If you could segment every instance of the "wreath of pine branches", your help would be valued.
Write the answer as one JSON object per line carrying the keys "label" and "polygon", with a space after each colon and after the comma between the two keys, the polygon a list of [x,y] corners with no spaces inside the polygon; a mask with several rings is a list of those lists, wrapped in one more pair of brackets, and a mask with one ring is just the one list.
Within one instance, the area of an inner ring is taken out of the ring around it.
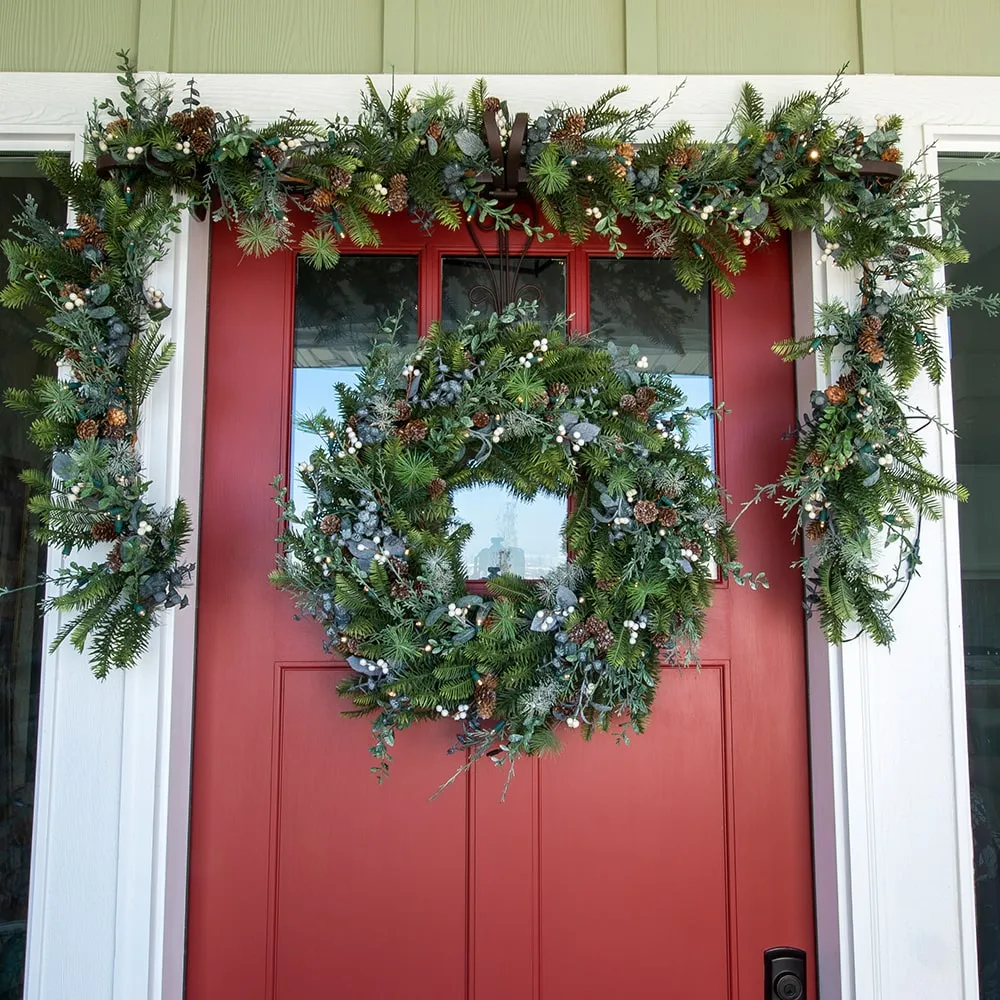
{"label": "wreath of pine branches", "polygon": [[[78,164],[44,153],[39,167],[69,201],[74,222],[68,227],[43,220],[29,201],[4,246],[11,278],[0,299],[8,307],[38,306],[46,313],[38,348],[61,365],[62,377],[42,377],[28,390],[7,392],[7,401],[31,417],[30,437],[54,457],[50,468],[27,474],[40,539],[68,554],[94,551],[90,563],[70,562],[52,581],[46,607],[68,615],[55,640],[87,647],[97,675],[137,662],[163,609],[182,604],[191,569],[182,559],[189,524],[183,502],[163,509],[152,503],[135,442],[143,401],[173,352],[158,330],[169,309],[149,281],[152,265],[164,255],[185,205],[236,224],[244,252],[261,255],[292,246],[317,268],[335,267],[342,247],[377,244],[377,217],[403,211],[422,227],[457,227],[469,216],[501,226],[531,226],[488,193],[492,162],[482,137],[484,113],[496,114],[505,140],[512,116],[481,80],[463,103],[444,87],[419,94],[404,86],[384,97],[369,80],[357,118],[338,116],[322,124],[288,115],[261,128],[236,111],[217,112],[203,105],[192,80],[177,107],[169,83],[137,80],[126,52],[121,52],[121,100],[97,104],[87,127],[88,161]],[[787,359],[820,351],[843,372],[801,421],[784,478],[768,488],[812,541],[802,564],[809,600],[831,641],[841,641],[852,621],[879,643],[892,641],[890,606],[896,578],[878,570],[881,544],[898,547],[903,577],[920,561],[912,533],[920,518],[940,516],[941,499],[963,491],[926,470],[906,391],[921,373],[938,382],[944,367],[933,323],[940,309],[977,302],[994,311],[999,302],[935,283],[939,264],[965,260],[951,202],[943,205],[933,181],[906,168],[896,179],[866,173],[865,162],[898,163],[901,120],[891,115],[869,129],[831,117],[844,89],[838,77],[825,92],[794,95],[769,113],[754,88],[745,85],[728,130],[715,141],[698,141],[687,122],[655,131],[663,106],[618,107],[619,87],[585,108],[558,103],[529,122],[524,158],[529,192],[541,211],[538,237],[557,230],[581,241],[595,234],[622,251],[622,218],[634,221],[652,252],[670,256],[679,282],[692,291],[709,282],[726,294],[754,248],[794,228],[814,231],[825,263],[859,273],[859,301],[829,303],[818,314],[815,337],[775,347]],[[293,231],[292,206],[310,213],[310,225]]]}
{"label": "wreath of pine branches", "polygon": [[[641,731],[652,705],[662,662],[686,663],[701,639],[717,567],[737,583],[761,584],[735,561],[735,539],[723,512],[721,489],[704,454],[688,445],[691,418],[709,411],[690,411],[667,375],[649,371],[648,359],[566,335],[563,325],[543,327],[516,308],[486,321],[472,319],[449,332],[436,323],[409,356],[389,344],[374,348],[355,388],[337,386],[339,420],[322,413],[304,423],[322,442],[297,469],[310,501],[300,512],[279,492],[284,521],[283,552],[271,581],[295,594],[301,611],[324,625],[327,651],[344,656],[354,672],[339,686],[363,715],[374,714],[376,773],[387,770],[396,731],[423,719],[452,718],[463,722],[458,748],[513,757],[552,748],[558,726],[606,729],[617,716]],[[500,484],[526,500],[544,491],[573,501],[562,535],[574,558],[535,583],[501,571],[487,582],[487,595],[468,594],[462,551],[473,529],[455,518],[454,491],[486,483]]]}

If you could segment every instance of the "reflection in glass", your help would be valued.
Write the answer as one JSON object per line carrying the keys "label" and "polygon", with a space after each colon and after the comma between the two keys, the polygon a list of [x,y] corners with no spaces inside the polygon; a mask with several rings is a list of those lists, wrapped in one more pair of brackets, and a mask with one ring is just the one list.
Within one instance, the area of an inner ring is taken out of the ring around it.
{"label": "reflection in glass", "polygon": [[[489,291],[499,279],[499,258],[489,258],[488,262],[478,258],[453,257],[444,259],[442,265],[442,323],[451,326],[466,318],[473,308],[486,315],[493,312],[493,299]],[[522,261],[518,272],[515,299],[537,303],[539,322],[551,322],[566,312],[566,294],[565,259],[526,256]],[[516,257],[510,263],[516,265]]]}
{"label": "reflection in glass", "polygon": [[[22,996],[38,719],[38,703],[42,650],[42,621],[37,612],[38,592],[27,588],[0,599],[0,1000],[19,1000]],[[44,456],[28,441],[22,416],[0,406],[0,588],[30,587],[44,574],[45,550],[31,537],[26,488],[17,478],[25,469],[44,465]],[[32,157],[0,156],[0,232],[6,233],[28,194],[39,204],[39,216],[65,225],[66,209],[61,197],[35,171]],[[36,375],[51,373],[52,362],[38,355],[30,344],[42,317],[0,308],[0,352],[4,386],[27,387]]]}
{"label": "reflection in glass", "polygon": [[531,503],[518,498],[499,485],[486,485],[456,492],[454,499],[458,519],[472,525],[474,532],[464,550],[466,572],[470,579],[487,579],[508,572],[529,579],[537,579],[566,560],[565,549],[561,532],[567,513],[566,499],[539,493]]}
{"label": "reflection in glass", "polygon": [[297,421],[324,409],[332,416],[337,416],[338,404],[334,388],[338,383],[355,384],[365,357],[385,323],[399,316],[397,339],[400,343],[417,343],[417,260],[416,256],[343,255],[334,271],[319,271],[299,259],[296,284],[293,385],[293,419],[290,480],[294,504],[300,509],[307,500],[294,471],[317,446],[317,437],[298,428]]}
{"label": "reflection in glass", "polygon": [[[710,309],[708,292],[690,294],[676,282],[671,261],[663,258],[592,258],[590,262],[590,331],[626,349],[634,343],[649,360],[650,369],[670,373],[692,408],[714,403],[712,375]],[[713,420],[709,418],[693,424],[692,442],[711,452],[714,447]]]}
{"label": "reflection in glass", "polygon": [[[996,497],[1000,488],[1000,436],[997,432],[995,415],[1000,401],[1000,321],[971,308],[957,311],[950,319],[958,479],[970,489],[970,501],[959,505],[960,541],[972,822],[974,842],[980,991],[981,1000],[1000,1000],[1000,532],[996,515]],[[1000,169],[996,164],[981,164],[951,157],[943,170],[945,185],[970,200],[962,214],[963,240],[970,252],[970,262],[948,268],[949,283],[981,285],[985,293],[1000,292],[997,263],[1000,247]]]}

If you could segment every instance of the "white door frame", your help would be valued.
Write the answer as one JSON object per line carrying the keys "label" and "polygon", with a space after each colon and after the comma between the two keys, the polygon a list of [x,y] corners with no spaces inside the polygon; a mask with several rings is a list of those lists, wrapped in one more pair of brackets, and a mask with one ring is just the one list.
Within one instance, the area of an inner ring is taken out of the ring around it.
{"label": "white door frame", "polygon": [[[810,626],[808,656],[819,977],[822,1000],[976,1000],[975,921],[956,510],[950,503],[943,523],[924,526],[922,571],[899,610],[897,643],[890,655],[863,639],[835,650]],[[43,662],[28,948],[27,1000],[182,1000],[195,607],[168,617],[143,662],[133,672],[94,682],[82,658],[65,648]],[[209,226],[186,220],[170,257],[159,265],[154,279],[175,311],[165,326],[179,346],[173,367],[147,404],[141,446],[161,503],[183,494],[198,519]],[[1000,79],[872,76],[846,78],[849,90],[840,113],[868,120],[891,111],[904,115],[903,150],[913,156],[928,139],[957,152],[1000,147]],[[80,155],[80,134],[93,99],[118,93],[112,74],[0,74],[0,150],[58,148]],[[257,120],[273,119],[290,107],[315,118],[356,111],[363,77],[208,75],[198,78],[203,100],[218,109],[235,107]],[[584,103],[621,79],[596,76],[497,76],[490,88],[517,109],[536,113],[551,101]],[[743,77],[713,76],[691,79],[662,120],[686,117],[705,138],[725,125]],[[809,236],[796,236],[796,328],[808,331],[813,307],[832,295],[853,295],[850,277],[832,268],[801,264],[814,255]],[[769,100],[829,83],[828,77],[751,77]],[[948,422],[952,413],[950,380],[939,388],[918,384],[915,401]],[[679,79],[634,75],[626,99],[638,102],[669,94]],[[953,477],[956,459],[950,437],[929,431],[931,467]],[[823,378],[811,360],[798,363],[800,400]],[[472,77],[447,78],[459,95],[471,86]],[[430,85],[433,77],[412,77],[419,90]]]}

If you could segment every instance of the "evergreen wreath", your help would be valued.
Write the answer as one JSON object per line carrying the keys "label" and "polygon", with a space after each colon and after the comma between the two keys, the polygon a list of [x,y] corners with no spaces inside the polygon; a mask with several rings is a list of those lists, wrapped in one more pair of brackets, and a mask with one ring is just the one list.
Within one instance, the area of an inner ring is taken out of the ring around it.
{"label": "evergreen wreath", "polygon": [[[519,308],[484,321],[472,319],[451,332],[435,323],[414,353],[405,356],[391,343],[374,348],[355,388],[337,386],[340,420],[320,413],[304,422],[323,442],[297,470],[311,501],[298,513],[282,490],[279,501],[287,528],[273,583],[296,594],[301,611],[324,624],[327,651],[344,656],[354,672],[339,686],[363,715],[374,714],[376,773],[387,770],[396,730],[430,717],[463,721],[458,747],[512,758],[556,746],[555,726],[606,728],[617,715],[641,732],[658,684],[660,662],[687,663],[701,638],[716,566],[738,583],[761,584],[735,561],[735,540],[723,510],[721,490],[704,454],[688,445],[690,417],[708,412],[688,410],[669,376],[651,371],[646,358],[565,334],[563,324],[543,328]],[[488,580],[486,595],[468,593],[461,552],[472,526],[455,521],[454,491],[484,483],[499,483],[526,500],[543,491],[572,500],[563,536],[573,559],[536,584],[505,573]]]}
{"label": "evergreen wreath", "polygon": [[[30,436],[54,456],[51,469],[28,474],[40,539],[69,553],[99,548],[91,564],[71,563],[55,577],[47,607],[71,615],[54,640],[87,646],[97,675],[136,663],[163,608],[181,605],[191,568],[182,559],[189,524],[183,502],[164,509],[152,503],[135,442],[142,403],[173,352],[157,330],[169,310],[149,279],[186,206],[233,222],[245,252],[261,255],[292,246],[317,268],[335,267],[343,244],[376,245],[376,216],[405,211],[423,228],[456,227],[470,217],[495,226],[523,228],[539,238],[558,230],[581,242],[595,234],[622,252],[622,218],[634,221],[652,252],[670,257],[680,284],[695,291],[707,281],[726,294],[750,251],[788,229],[811,229],[823,251],[819,262],[859,272],[859,305],[834,302],[819,311],[816,336],[776,347],[788,359],[819,351],[844,370],[836,384],[814,395],[781,482],[760,488],[757,498],[776,497],[813,542],[803,560],[808,612],[817,609],[827,637],[840,642],[851,620],[878,643],[891,642],[890,604],[897,578],[909,578],[920,561],[914,533],[922,517],[939,517],[941,497],[965,494],[955,485],[927,472],[907,390],[919,373],[940,381],[943,363],[932,323],[942,308],[978,303],[995,313],[1000,300],[935,284],[937,266],[964,260],[953,201],[942,201],[933,180],[900,165],[898,116],[880,119],[872,131],[830,117],[844,90],[838,77],[823,94],[799,93],[768,113],[754,88],[745,85],[728,130],[715,141],[698,141],[687,122],[653,132],[662,105],[618,108],[619,87],[585,108],[556,105],[533,119],[515,115],[479,81],[462,104],[446,88],[418,94],[403,86],[384,99],[369,80],[357,119],[338,116],[322,125],[289,115],[260,128],[240,113],[204,107],[192,80],[177,111],[169,82],[137,80],[126,52],[121,52],[121,101],[98,104],[87,128],[88,162],[72,165],[53,153],[41,156],[39,166],[67,197],[76,220],[69,228],[43,221],[29,201],[5,247],[11,278],[0,299],[7,307],[40,306],[47,314],[38,349],[62,363],[66,378],[44,377],[6,400],[32,417]],[[494,192],[515,130],[526,140],[514,172],[542,212],[536,227]],[[882,535],[901,552],[896,579],[878,571]],[[290,212],[295,205],[313,216],[304,232],[293,232]],[[499,138],[499,152],[484,141],[488,125]]]}

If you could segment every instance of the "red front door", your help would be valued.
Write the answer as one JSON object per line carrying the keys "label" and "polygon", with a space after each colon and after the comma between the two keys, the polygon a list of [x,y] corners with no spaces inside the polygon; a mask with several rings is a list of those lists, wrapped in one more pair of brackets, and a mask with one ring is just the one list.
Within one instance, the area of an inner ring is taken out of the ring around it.
{"label": "red front door", "polygon": [[[771,589],[755,592],[719,584],[698,671],[667,669],[648,732],[623,746],[604,734],[587,743],[568,731],[561,755],[520,764],[504,803],[500,799],[505,774],[482,761],[432,802],[427,798],[455,769],[453,725],[423,725],[401,734],[389,779],[380,787],[369,773],[369,726],[343,716],[335,685],[346,665],[322,653],[319,627],[294,620],[291,600],[267,584],[275,555],[276,513],[269,481],[288,464],[296,267],[293,253],[244,260],[229,229],[217,224],[213,236],[202,518],[187,977],[187,1000],[554,1000],[643,997],[759,1000],[763,993],[763,950],[780,944],[800,947],[814,960],[804,652],[800,586],[788,525],[773,506],[755,506],[740,522],[741,557],[749,569],[766,571]],[[737,502],[779,473],[789,445],[781,438],[794,418],[793,373],[768,350],[791,326],[788,247],[783,243],[754,254],[731,299],[712,296],[711,329],[716,399],[732,411],[716,434],[716,460],[727,489]],[[420,245],[420,323],[437,317],[442,254],[470,252],[458,234]],[[566,296],[577,326],[589,324],[588,250],[548,243],[543,251],[570,260]],[[415,243],[393,244],[393,227],[382,250],[412,253]]]}

